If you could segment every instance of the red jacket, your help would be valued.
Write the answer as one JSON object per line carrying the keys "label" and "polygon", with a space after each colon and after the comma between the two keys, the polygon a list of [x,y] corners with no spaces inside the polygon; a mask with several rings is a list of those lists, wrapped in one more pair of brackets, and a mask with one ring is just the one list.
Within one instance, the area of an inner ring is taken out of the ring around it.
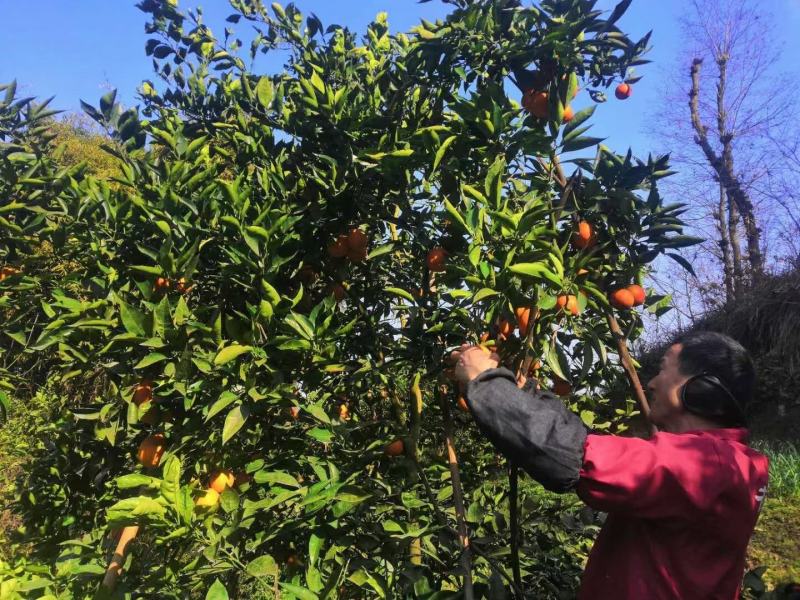
{"label": "red jacket", "polygon": [[744,570],[746,549],[766,492],[768,477],[768,459],[747,446],[747,429],[714,429],[675,434],[660,432],[648,440],[615,436],[588,435],[584,447],[584,460],[576,490],[580,498],[591,507],[608,513],[607,519],[593,547],[583,576],[579,599],[684,600],[737,600]]}

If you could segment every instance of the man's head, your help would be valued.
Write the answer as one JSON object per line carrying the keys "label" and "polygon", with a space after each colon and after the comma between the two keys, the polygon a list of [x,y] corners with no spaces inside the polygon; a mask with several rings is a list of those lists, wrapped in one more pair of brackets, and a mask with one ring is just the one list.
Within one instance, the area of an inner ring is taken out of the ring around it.
{"label": "man's head", "polygon": [[[737,409],[737,403],[743,411],[752,398],[755,382],[755,373],[752,361],[748,353],[738,342],[723,334],[707,331],[687,333],[668,348],[662,359],[659,373],[647,385],[651,395],[651,421],[661,428],[669,430],[681,429],[678,424],[688,418],[696,422],[697,417],[708,422],[710,426],[729,427],[745,425],[741,411]],[[680,399],[686,385],[686,404]],[[698,376],[705,373],[711,376],[711,380]]]}

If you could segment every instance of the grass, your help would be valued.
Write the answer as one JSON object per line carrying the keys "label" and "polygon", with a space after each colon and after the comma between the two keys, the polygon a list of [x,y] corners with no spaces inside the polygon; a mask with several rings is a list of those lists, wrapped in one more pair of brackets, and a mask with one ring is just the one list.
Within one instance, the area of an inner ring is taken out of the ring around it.
{"label": "grass", "polygon": [[785,498],[800,498],[800,447],[790,442],[783,441],[779,442],[755,441],[752,447],[768,456],[770,462],[769,473],[769,496]]}

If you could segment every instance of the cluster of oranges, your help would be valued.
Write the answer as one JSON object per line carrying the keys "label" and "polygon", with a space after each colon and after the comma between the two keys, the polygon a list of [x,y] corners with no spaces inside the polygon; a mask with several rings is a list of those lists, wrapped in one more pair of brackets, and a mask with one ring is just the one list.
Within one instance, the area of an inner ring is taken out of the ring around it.
{"label": "cluster of oranges", "polygon": [[[522,104],[525,109],[539,119],[546,119],[550,116],[549,100],[549,96],[547,92],[530,89],[523,93]],[[569,105],[564,108],[562,116],[562,122],[567,123],[574,118],[574,112],[571,106]],[[573,97],[577,94],[577,89]]]}
{"label": "cluster of oranges", "polygon": [[186,278],[184,277],[179,278],[174,284],[169,278],[159,277],[155,280],[154,287],[157,292],[167,292],[174,288],[177,291],[182,294],[191,290],[191,286],[188,286]]}
{"label": "cluster of oranges", "polygon": [[[548,92],[534,89],[529,89],[524,92],[522,100],[522,106],[531,114],[540,119],[548,119],[550,115],[549,100]],[[615,90],[615,97],[623,101],[632,95],[632,86],[624,82],[618,85]],[[562,123],[567,123],[574,118],[574,112],[570,104],[564,108],[562,119]],[[574,98],[580,90],[576,89],[571,99],[575,99]]]}
{"label": "cluster of oranges", "polygon": [[347,258],[351,261],[357,263],[361,262],[367,258],[368,237],[365,232],[357,227],[352,227],[347,234],[341,233],[328,247],[327,250],[329,255],[335,258]]}
{"label": "cluster of oranges", "polygon": [[5,266],[0,269],[0,283],[7,278],[20,273],[19,269],[9,266]]}

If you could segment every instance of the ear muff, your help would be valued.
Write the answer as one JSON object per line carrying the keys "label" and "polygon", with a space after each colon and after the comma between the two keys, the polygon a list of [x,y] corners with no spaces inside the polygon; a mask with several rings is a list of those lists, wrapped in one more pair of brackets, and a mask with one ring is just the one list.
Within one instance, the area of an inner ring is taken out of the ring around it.
{"label": "ear muff", "polygon": [[723,384],[719,378],[706,372],[690,377],[681,389],[681,401],[686,411],[705,417],[720,419],[739,424],[745,424],[746,418],[742,406],[734,394]]}

